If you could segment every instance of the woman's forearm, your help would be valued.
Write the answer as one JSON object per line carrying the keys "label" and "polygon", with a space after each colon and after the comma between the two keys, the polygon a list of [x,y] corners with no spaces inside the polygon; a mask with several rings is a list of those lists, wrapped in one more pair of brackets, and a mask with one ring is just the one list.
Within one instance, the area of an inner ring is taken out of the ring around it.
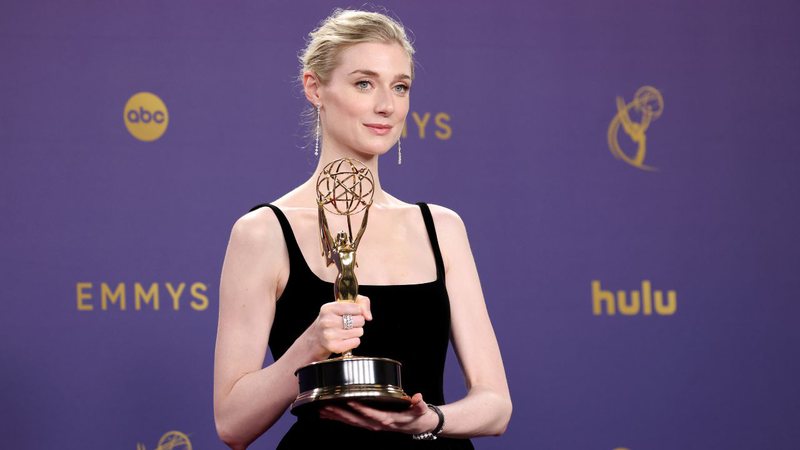
{"label": "woman's forearm", "polygon": [[215,416],[217,431],[223,442],[233,449],[243,449],[273,425],[281,416],[297,395],[298,387],[294,372],[299,368],[327,355],[314,355],[320,350],[310,345],[304,333],[294,343],[281,358],[262,369],[245,375],[239,379],[225,396],[217,401]]}
{"label": "woman's forearm", "polygon": [[465,398],[440,407],[445,417],[445,425],[441,433],[442,436],[464,438],[483,436],[495,436],[504,433],[510,420],[512,409],[512,404],[509,396],[486,387],[476,386],[471,388]]}

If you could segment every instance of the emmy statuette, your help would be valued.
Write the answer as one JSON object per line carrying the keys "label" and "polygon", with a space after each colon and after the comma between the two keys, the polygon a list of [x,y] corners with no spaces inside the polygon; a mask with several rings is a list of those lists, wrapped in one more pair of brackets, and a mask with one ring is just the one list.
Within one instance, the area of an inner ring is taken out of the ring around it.
{"label": "emmy statuette", "polygon": [[[337,302],[355,302],[358,292],[358,282],[355,274],[357,248],[366,228],[369,210],[374,192],[374,179],[369,169],[360,161],[344,158],[328,163],[319,175],[317,181],[317,201],[322,252],[327,265],[336,264],[338,273],[334,286],[334,295]],[[401,410],[410,406],[410,397],[402,390],[400,362],[386,358],[353,356],[350,350],[340,356],[310,364],[295,371],[299,382],[299,394],[291,406],[291,412],[297,416],[313,413],[326,404],[356,401],[382,410]],[[346,216],[347,230],[340,231],[333,238],[328,225],[325,212]],[[354,236],[351,224],[351,216],[362,212],[363,216],[359,230]]]}

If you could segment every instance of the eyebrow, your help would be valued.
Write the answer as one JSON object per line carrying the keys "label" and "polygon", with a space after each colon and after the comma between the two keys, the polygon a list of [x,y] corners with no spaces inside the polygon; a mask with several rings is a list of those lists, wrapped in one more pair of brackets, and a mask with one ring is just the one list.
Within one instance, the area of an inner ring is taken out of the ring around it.
{"label": "eyebrow", "polygon": [[[362,69],[357,69],[350,73],[349,75],[357,74],[358,73],[373,77],[379,78],[380,77],[378,73],[374,71],[370,70]],[[411,80],[410,76],[406,74],[400,74],[394,77],[397,79]]]}

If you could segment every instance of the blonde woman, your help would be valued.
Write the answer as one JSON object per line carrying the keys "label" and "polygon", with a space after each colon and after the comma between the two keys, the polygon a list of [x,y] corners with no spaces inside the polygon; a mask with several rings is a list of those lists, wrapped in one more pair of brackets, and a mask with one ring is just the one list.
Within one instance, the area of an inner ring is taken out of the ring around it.
{"label": "blonde woman", "polygon": [[[283,449],[306,449],[319,445],[353,448],[472,448],[469,437],[503,434],[511,417],[511,401],[499,348],[486,308],[464,225],[457,214],[441,206],[405,203],[381,189],[377,160],[398,143],[409,108],[410,90],[414,78],[413,49],[402,26],[385,15],[373,12],[337,10],[309,35],[308,45],[301,56],[303,89],[319,126],[319,170],[330,161],[346,157],[362,161],[375,175],[375,189],[368,228],[358,247],[360,294],[356,303],[334,303],[332,284],[338,272],[320,257],[315,176],[265,207],[258,207],[238,220],[233,227],[221,276],[219,321],[215,356],[214,405],[218,434],[233,450],[246,448],[284,414],[298,393],[295,369],[357,347],[359,354],[389,357],[403,363],[403,388],[412,396],[412,406],[401,412],[386,412],[355,403],[323,408],[319,417],[299,418],[277,447]],[[445,405],[442,382],[448,340],[453,342],[468,388],[466,397]],[[343,217],[330,216],[331,229],[344,229]],[[276,361],[262,368],[268,346]],[[343,316],[351,315],[352,329],[343,327]]]}

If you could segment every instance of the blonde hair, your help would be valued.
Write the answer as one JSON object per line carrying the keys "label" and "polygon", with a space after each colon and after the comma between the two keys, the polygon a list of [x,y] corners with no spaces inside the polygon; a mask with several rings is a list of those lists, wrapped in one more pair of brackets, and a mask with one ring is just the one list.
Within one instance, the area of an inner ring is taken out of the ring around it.
{"label": "blonde hair", "polygon": [[335,9],[333,13],[320,24],[318,28],[309,33],[307,45],[299,56],[301,66],[300,79],[302,84],[303,72],[310,71],[315,73],[321,83],[325,83],[330,79],[330,75],[338,63],[337,59],[340,52],[350,45],[367,42],[397,43],[401,45],[412,60],[410,69],[412,80],[414,75],[414,68],[413,55],[415,51],[402,25],[387,15],[375,12]]}

